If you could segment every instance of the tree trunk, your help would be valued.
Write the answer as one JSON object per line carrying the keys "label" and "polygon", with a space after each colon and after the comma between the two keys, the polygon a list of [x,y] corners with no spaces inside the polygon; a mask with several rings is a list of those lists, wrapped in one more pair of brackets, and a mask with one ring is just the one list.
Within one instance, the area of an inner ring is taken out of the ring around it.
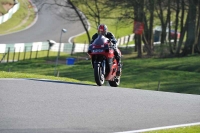
{"label": "tree trunk", "polygon": [[[183,41],[185,34],[187,24],[185,24],[185,27],[184,24],[185,8],[185,4],[184,0],[182,0],[181,3],[181,17],[180,28],[181,26],[180,32],[180,36],[177,49],[176,51],[176,55],[179,55],[180,53],[181,48],[183,43]],[[188,16],[186,19],[186,23],[188,21]]]}
{"label": "tree trunk", "polygon": [[[141,23],[143,23],[144,15],[144,0],[141,0],[137,2],[134,6],[135,13],[134,11],[135,22],[136,21],[137,21]],[[142,56],[142,51],[143,53],[142,46],[142,36],[140,35],[135,35],[135,42],[137,46],[138,53],[138,57],[141,58]]]}
{"label": "tree trunk", "polygon": [[[149,22],[149,27],[147,32],[148,34],[147,39],[148,37],[147,43],[148,41],[147,45],[149,45],[145,48],[147,48],[147,54],[148,56],[152,56],[153,52],[153,30],[154,16],[155,5],[155,1],[153,0],[149,0],[149,6],[150,10],[149,8],[150,15]],[[147,21],[144,22],[147,23]]]}
{"label": "tree trunk", "polygon": [[195,35],[196,23],[196,17],[197,9],[195,4],[195,0],[191,0],[189,3],[189,7],[188,16],[189,18],[187,22],[187,37],[185,45],[183,50],[183,54],[184,56],[189,54],[193,54],[194,52]]}
{"label": "tree trunk", "polygon": [[174,45],[174,50],[176,50],[177,44],[177,33],[179,21],[180,5],[180,0],[176,0],[177,10],[176,8],[176,13],[175,26],[175,32]]}
{"label": "tree trunk", "polygon": [[85,24],[83,19],[79,11],[78,10],[71,1],[72,0],[68,0],[69,3],[75,11],[79,18],[86,32],[88,39],[89,44],[91,41],[89,32],[87,28],[87,25]]}
{"label": "tree trunk", "polygon": [[199,38],[200,34],[200,1],[198,1],[197,6],[198,4],[198,8],[196,9],[198,9],[198,13],[197,26],[196,31],[195,44],[195,53],[200,53],[200,36]]}
{"label": "tree trunk", "polygon": [[168,30],[168,36],[169,46],[170,54],[173,54],[173,50],[171,40],[172,39],[171,36],[171,12],[170,8],[171,4],[171,0],[168,0],[168,7],[167,16]]}

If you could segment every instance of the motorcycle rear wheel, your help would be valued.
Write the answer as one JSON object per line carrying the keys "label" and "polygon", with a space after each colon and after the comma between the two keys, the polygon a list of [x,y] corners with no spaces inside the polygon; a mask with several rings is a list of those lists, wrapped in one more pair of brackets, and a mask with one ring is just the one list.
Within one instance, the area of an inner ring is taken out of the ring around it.
{"label": "motorcycle rear wheel", "polygon": [[116,76],[118,77],[115,77],[114,81],[109,81],[110,86],[113,87],[118,87],[120,84],[120,76]]}
{"label": "motorcycle rear wheel", "polygon": [[102,68],[100,64],[95,64],[94,67],[94,73],[95,81],[98,86],[102,86],[104,84],[105,80],[105,78],[103,74],[102,73]]}

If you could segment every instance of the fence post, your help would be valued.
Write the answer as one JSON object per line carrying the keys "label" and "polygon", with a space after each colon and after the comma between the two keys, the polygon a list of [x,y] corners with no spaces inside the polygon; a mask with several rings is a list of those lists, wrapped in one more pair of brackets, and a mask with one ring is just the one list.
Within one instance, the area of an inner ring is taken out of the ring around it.
{"label": "fence post", "polygon": [[20,53],[21,47],[19,49],[18,60],[19,62],[20,57]]}
{"label": "fence post", "polygon": [[128,39],[126,46],[126,50],[128,48],[128,44],[130,39],[130,35],[129,34]]}
{"label": "fence post", "polygon": [[15,47],[14,49],[13,60],[14,63],[15,55]]}
{"label": "fence post", "polygon": [[47,60],[49,58],[49,54],[51,46],[49,45],[48,51],[47,54]]}
{"label": "fence post", "polygon": [[119,38],[118,46],[119,45],[121,45],[121,38]]}
{"label": "fence post", "polygon": [[59,71],[57,71],[57,75],[55,76],[59,77]]}
{"label": "fence post", "polygon": [[9,46],[8,50],[7,61],[8,64],[9,60],[10,48]]}
{"label": "fence post", "polygon": [[83,54],[85,52],[86,42],[87,41],[85,41],[83,49]]}
{"label": "fence post", "polygon": [[31,59],[32,55],[32,47],[34,46],[31,46],[30,54],[30,58],[28,59]]}
{"label": "fence post", "polygon": [[156,90],[160,91],[160,80],[158,83],[158,89]]}
{"label": "fence post", "polygon": [[35,59],[37,59],[38,54],[38,50],[39,44],[37,47],[36,55]]}
{"label": "fence post", "polygon": [[4,54],[0,62],[1,63],[7,54],[8,53],[4,53]]}
{"label": "fence post", "polygon": [[25,60],[26,52],[26,47],[25,45],[24,55],[24,59],[22,60]]}
{"label": "fence post", "polygon": [[73,42],[72,46],[71,55],[73,55],[74,48],[75,46],[75,42]]}

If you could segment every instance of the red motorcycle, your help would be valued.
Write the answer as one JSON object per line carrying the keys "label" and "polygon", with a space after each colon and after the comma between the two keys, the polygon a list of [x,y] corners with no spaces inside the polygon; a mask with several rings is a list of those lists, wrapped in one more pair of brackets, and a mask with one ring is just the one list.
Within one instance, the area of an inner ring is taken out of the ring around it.
{"label": "red motorcycle", "polygon": [[[94,71],[94,76],[96,83],[98,86],[102,86],[106,80],[107,81],[108,81],[110,85],[110,86],[115,87],[119,86],[120,82],[120,74],[119,76],[116,74],[118,69],[121,69],[119,68],[118,67],[118,63],[116,59],[115,58],[113,46],[112,42],[109,39],[102,35],[99,35],[91,45],[89,46],[88,53],[91,59],[91,61]],[[117,49],[119,52],[121,54],[120,50],[118,49]]]}

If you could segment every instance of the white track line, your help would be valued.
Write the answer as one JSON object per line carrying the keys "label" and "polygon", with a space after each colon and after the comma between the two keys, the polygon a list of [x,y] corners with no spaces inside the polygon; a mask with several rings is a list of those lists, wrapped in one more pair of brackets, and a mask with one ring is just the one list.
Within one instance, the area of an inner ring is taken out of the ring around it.
{"label": "white track line", "polygon": [[166,129],[177,128],[182,127],[186,127],[191,126],[200,125],[200,122],[196,123],[192,123],[179,125],[168,126],[162,127],[152,128],[146,129],[136,130],[130,131],[116,132],[114,133],[140,133],[150,131],[161,130]]}

